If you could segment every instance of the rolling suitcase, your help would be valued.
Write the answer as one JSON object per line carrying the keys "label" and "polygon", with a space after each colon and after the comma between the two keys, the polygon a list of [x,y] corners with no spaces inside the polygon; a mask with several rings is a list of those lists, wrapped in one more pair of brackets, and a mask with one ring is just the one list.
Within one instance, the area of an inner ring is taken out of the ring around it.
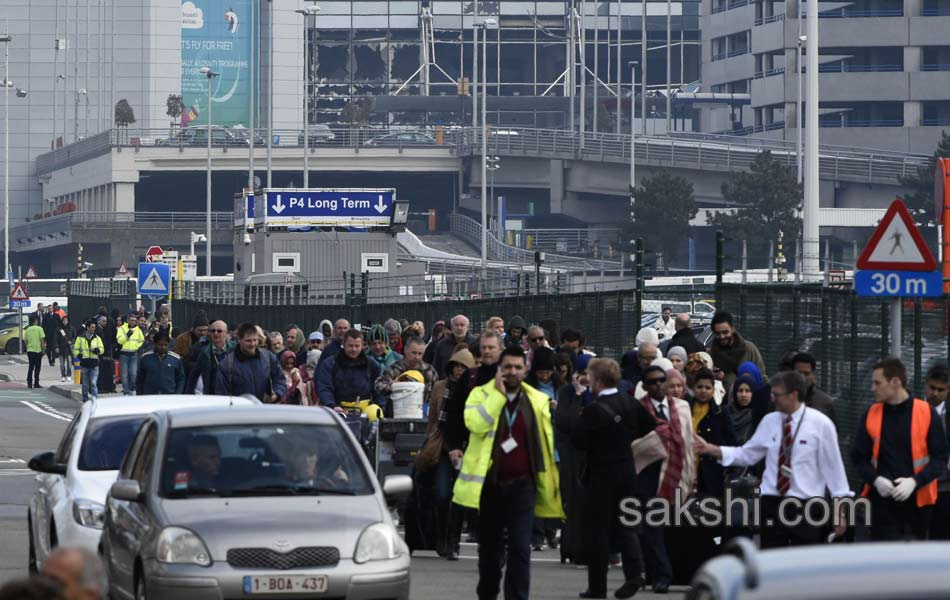
{"label": "rolling suitcase", "polygon": [[113,393],[116,391],[115,378],[115,366],[116,362],[110,357],[101,357],[100,361],[97,384],[98,394]]}

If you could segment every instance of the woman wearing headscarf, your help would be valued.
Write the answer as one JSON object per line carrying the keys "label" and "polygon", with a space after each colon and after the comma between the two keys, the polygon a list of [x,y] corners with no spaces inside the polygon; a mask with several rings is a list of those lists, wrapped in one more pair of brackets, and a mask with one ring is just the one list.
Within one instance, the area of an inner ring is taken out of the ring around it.
{"label": "woman wearing headscarf", "polygon": [[592,399],[586,372],[587,367],[593,356],[581,353],[575,358],[574,372],[570,381],[561,386],[557,393],[557,404],[554,415],[555,425],[555,447],[559,457],[558,468],[560,477],[561,493],[566,519],[562,528],[560,545],[562,562],[570,561],[574,564],[583,564],[583,540],[579,534],[583,524],[583,491],[580,484],[580,474],[584,458],[574,447],[571,441],[584,407],[591,403]]}
{"label": "woman wearing headscarf", "polygon": [[[690,356],[686,364],[684,371],[686,378],[688,389],[693,390],[695,383],[695,376],[700,370],[705,369],[712,372],[714,368],[711,356],[705,352],[699,352]],[[721,381],[716,378],[714,388],[714,399],[717,405],[721,404],[725,396],[725,390]]]}
{"label": "woman wearing headscarf", "polygon": [[751,403],[752,411],[752,430],[753,432],[765,415],[772,410],[771,393],[771,389],[758,367],[754,362],[748,361],[741,364],[737,369],[736,380],[743,379],[750,382],[752,393],[752,399]]}
{"label": "woman wearing headscarf", "polygon": [[297,368],[295,353],[289,349],[283,351],[280,355],[280,365],[286,381],[286,392],[279,403],[308,406],[316,404],[312,384],[306,370]]}
{"label": "woman wearing headscarf", "polygon": [[674,368],[683,374],[688,358],[686,350],[680,346],[674,346],[667,349],[666,356],[672,363]]}
{"label": "woman wearing headscarf", "polygon": [[[448,377],[435,383],[431,392],[426,433],[426,440],[416,458],[414,475],[415,485],[411,501],[416,512],[411,519],[407,513],[406,540],[411,549],[422,549],[433,545],[439,555],[453,561],[459,558],[462,517],[462,509],[451,503],[452,490],[458,471],[451,462],[439,423],[443,405],[450,400],[455,384],[460,378],[468,376],[469,370],[475,368],[475,359],[464,344],[460,344],[447,363]],[[430,544],[427,519],[432,522]],[[431,503],[425,501],[427,497],[432,499]]]}

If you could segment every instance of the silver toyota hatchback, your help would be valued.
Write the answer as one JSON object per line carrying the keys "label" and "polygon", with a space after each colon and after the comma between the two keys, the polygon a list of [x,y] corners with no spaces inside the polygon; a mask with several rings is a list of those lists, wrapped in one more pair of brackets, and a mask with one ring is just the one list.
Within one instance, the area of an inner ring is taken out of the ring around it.
{"label": "silver toyota hatchback", "polygon": [[395,530],[387,505],[412,491],[408,476],[389,476],[380,488],[358,443],[339,417],[328,409],[281,406],[260,406],[251,408],[193,409],[158,412],[149,416],[138,431],[107,499],[101,549],[108,572],[112,597],[144,599],[228,599],[257,597],[342,598],[369,600],[410,598],[410,560],[408,548]]}

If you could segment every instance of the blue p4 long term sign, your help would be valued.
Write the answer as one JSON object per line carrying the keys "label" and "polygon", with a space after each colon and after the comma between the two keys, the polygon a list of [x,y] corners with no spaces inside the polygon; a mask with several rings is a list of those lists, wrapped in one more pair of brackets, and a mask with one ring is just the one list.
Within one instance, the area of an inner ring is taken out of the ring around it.
{"label": "blue p4 long term sign", "polygon": [[943,280],[941,271],[914,272],[910,271],[856,271],[855,276],[855,292],[860,296],[893,297],[942,297]]}
{"label": "blue p4 long term sign", "polygon": [[394,189],[265,189],[264,194],[266,209],[264,216],[268,226],[340,226],[373,227],[390,226],[396,198]]}

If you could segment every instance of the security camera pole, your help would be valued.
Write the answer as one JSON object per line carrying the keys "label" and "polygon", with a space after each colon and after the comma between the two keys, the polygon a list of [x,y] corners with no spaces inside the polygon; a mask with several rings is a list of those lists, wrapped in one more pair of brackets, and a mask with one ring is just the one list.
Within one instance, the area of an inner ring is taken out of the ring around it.
{"label": "security camera pole", "polygon": [[206,183],[206,275],[211,275],[212,253],[211,243],[212,235],[212,158],[211,154],[212,140],[212,89],[211,84],[213,78],[220,75],[208,67],[202,67],[199,72],[206,76],[208,83],[208,113],[207,136],[207,158]]}

